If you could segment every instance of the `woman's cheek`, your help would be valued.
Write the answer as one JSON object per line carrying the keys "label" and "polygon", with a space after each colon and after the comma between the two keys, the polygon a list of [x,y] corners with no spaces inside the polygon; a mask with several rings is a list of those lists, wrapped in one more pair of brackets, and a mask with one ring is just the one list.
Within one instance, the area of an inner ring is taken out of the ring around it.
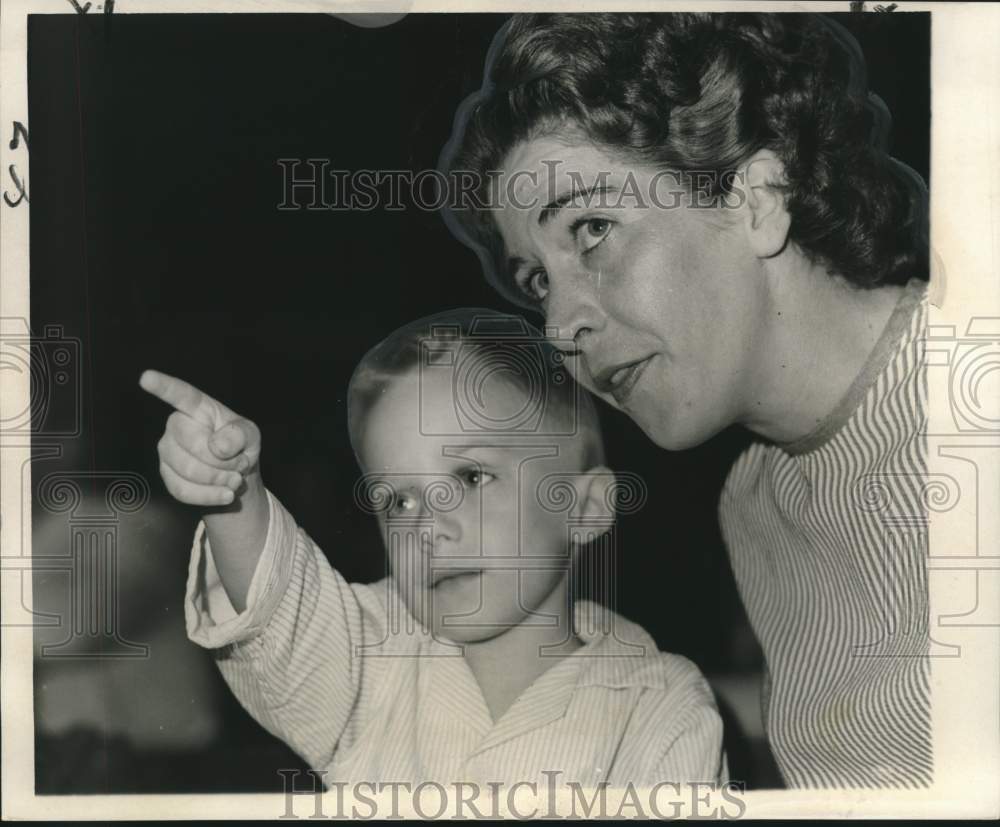
{"label": "woman's cheek", "polygon": [[581,385],[587,390],[593,392],[593,387],[589,380],[589,374],[585,371],[581,370],[581,362],[579,358],[566,358],[562,363],[565,368],[573,380]]}
{"label": "woman's cheek", "polygon": [[[664,263],[670,260],[670,242],[652,219],[640,219],[620,226],[599,249],[601,253],[598,264],[602,301],[609,310],[613,309],[623,316],[634,315],[637,309],[656,299],[660,290],[664,287]],[[654,215],[650,210],[642,214]]]}
{"label": "woman's cheek", "polygon": [[669,277],[660,260],[647,250],[628,247],[616,258],[615,262],[601,273],[599,294],[602,306],[607,314],[622,321],[638,320],[654,308],[661,306],[671,290]]}

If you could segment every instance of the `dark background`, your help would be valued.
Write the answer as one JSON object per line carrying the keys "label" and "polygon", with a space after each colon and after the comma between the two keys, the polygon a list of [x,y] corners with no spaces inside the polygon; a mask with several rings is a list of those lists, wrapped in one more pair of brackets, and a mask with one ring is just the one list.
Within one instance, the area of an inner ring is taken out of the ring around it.
{"label": "dark background", "polygon": [[[264,436],[263,473],[267,483],[348,579],[374,580],[384,573],[375,522],[354,507],[351,493],[358,474],[347,438],[344,393],[351,370],[365,350],[401,324],[449,306],[480,305],[511,309],[482,280],[476,255],[452,239],[438,213],[420,211],[278,211],[283,181],[277,158],[329,158],[331,169],[435,169],[458,103],[480,86],[484,57],[503,15],[410,15],[386,28],[362,29],[327,15],[99,15],[34,16],[28,21],[32,330],[54,323],[81,341],[82,437],[63,442],[66,468],[136,470],[148,479],[170,526],[170,548],[156,552],[175,576],[159,601],[179,630],[184,571],[196,514],[168,502],[159,479],[155,448],[169,410],[138,390],[138,375],[149,366],[185,378],[259,424]],[[760,657],[744,616],[716,525],[715,509],[725,472],[748,437],[735,429],[696,449],[670,455],[655,448],[626,417],[602,407],[611,466],[641,474],[650,489],[647,507],[622,521],[618,610],[645,626],[664,649],[687,655],[708,675],[759,679]],[[281,789],[274,768],[303,766],[284,747],[254,725],[215,677],[212,701],[223,727],[212,744],[182,754],[144,749],[86,726],[47,732],[39,719],[37,790],[49,793]],[[857,36],[868,61],[870,84],[894,115],[890,152],[928,179],[929,137],[929,14],[835,14]],[[730,744],[731,775],[757,785],[777,783],[765,753]],[[35,479],[54,465],[36,462]]]}

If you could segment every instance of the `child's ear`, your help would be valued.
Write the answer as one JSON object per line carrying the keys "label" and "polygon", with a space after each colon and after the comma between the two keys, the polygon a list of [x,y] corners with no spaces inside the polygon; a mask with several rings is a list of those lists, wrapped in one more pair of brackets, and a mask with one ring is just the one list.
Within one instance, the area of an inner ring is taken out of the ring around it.
{"label": "child's ear", "polygon": [[614,472],[605,466],[599,465],[590,469],[578,478],[578,503],[575,516],[594,526],[595,533],[603,534],[610,530],[614,523],[616,515],[612,494],[615,478]]}
{"label": "child's ear", "polygon": [[759,258],[769,258],[779,254],[786,246],[790,224],[790,216],[787,210],[783,188],[784,180],[784,165],[771,150],[760,150],[751,157],[742,171],[746,197],[746,210],[745,226],[751,247]]}

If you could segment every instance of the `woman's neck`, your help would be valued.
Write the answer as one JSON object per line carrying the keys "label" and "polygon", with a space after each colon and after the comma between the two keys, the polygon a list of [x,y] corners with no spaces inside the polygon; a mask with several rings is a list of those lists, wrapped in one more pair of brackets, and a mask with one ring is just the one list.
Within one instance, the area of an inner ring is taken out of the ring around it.
{"label": "woman's neck", "polygon": [[787,251],[766,265],[769,293],[765,330],[757,360],[758,370],[750,382],[744,424],[758,435],[782,443],[794,442],[812,432],[837,406],[867,363],[905,289],[896,285],[869,289],[857,288],[809,263],[798,253]]}

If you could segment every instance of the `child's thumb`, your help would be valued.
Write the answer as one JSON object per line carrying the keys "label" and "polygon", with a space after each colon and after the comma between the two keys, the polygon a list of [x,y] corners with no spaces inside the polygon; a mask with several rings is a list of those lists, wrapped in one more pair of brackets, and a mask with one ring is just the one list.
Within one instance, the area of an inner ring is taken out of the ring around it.
{"label": "child's thumb", "polygon": [[248,434],[239,421],[229,423],[214,432],[209,439],[208,445],[213,455],[220,460],[227,460],[236,456],[248,447]]}

